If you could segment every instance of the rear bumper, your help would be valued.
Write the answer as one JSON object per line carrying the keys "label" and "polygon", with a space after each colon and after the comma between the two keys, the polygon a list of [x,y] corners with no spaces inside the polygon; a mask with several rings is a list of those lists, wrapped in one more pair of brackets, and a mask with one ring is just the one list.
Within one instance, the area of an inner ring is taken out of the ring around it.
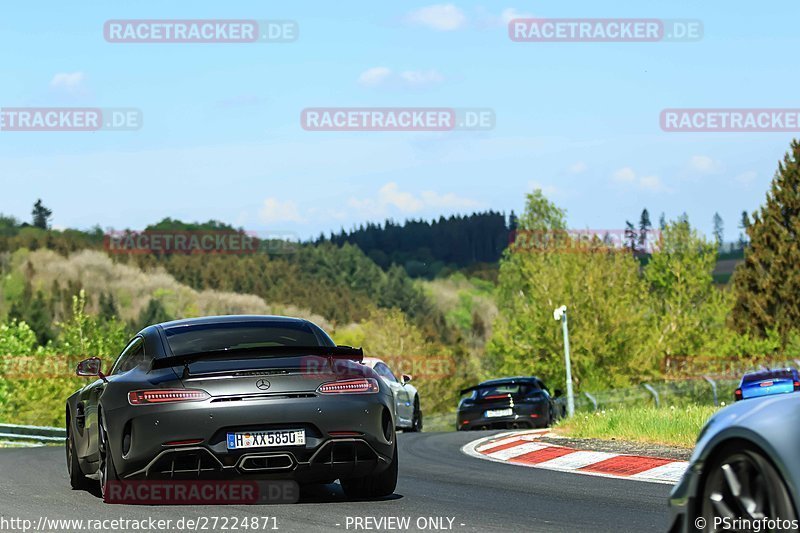
{"label": "rear bumper", "polygon": [[546,427],[551,423],[548,403],[537,403],[535,404],[521,404],[513,406],[513,415],[502,417],[488,417],[484,416],[487,409],[471,409],[458,412],[457,419],[457,430],[494,429],[539,428]]}
{"label": "rear bumper", "polygon": [[164,450],[151,460],[144,468],[126,475],[126,479],[292,479],[301,483],[328,482],[341,478],[360,477],[380,472],[389,466],[392,458],[379,453],[363,438],[337,438],[324,441],[308,459],[304,460],[291,450],[253,449],[238,456],[233,465],[224,464],[218,455],[204,447],[178,447]]}
{"label": "rear bumper", "polygon": [[[393,426],[390,402],[387,395],[381,393],[372,395],[309,396],[290,398],[268,398],[231,402],[221,402],[212,398],[206,401],[167,405],[129,406],[106,412],[105,416],[114,463],[122,478],[205,478],[256,477],[260,479],[294,479],[301,482],[334,479],[341,477],[364,475],[384,469],[393,458]],[[276,429],[305,429],[306,445],[228,450],[226,436],[229,431],[262,431]],[[182,441],[186,444],[170,445],[165,443]],[[122,442],[131,442],[125,451]],[[387,417],[390,430],[386,432]]]}

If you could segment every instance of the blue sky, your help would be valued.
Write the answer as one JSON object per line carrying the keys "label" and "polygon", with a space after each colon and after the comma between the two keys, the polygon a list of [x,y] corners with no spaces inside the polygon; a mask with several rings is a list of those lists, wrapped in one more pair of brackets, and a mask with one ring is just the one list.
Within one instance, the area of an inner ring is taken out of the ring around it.
{"label": "blue sky", "polygon": [[[724,216],[727,240],[735,239],[740,213],[762,204],[770,180],[793,135],[789,133],[662,133],[658,113],[665,108],[792,108],[797,106],[798,72],[792,59],[800,41],[796,29],[797,2],[771,0],[737,6],[729,2],[650,1],[490,2],[232,2],[167,3],[146,1],[127,4],[86,1],[48,9],[37,3],[8,5],[0,22],[0,107],[67,106],[134,107],[143,110],[144,128],[133,132],[0,132],[0,212],[27,220],[36,197],[53,209],[56,227],[140,228],[167,216],[190,220],[220,219],[256,231],[290,232],[306,237],[372,220],[422,218],[489,209],[520,212],[525,194],[537,186],[567,211],[570,227],[616,229],[648,207],[654,222],[662,211],[671,219],[684,212],[707,234],[715,211]],[[704,39],[685,43],[515,43],[508,39],[506,21],[515,16],[558,18],[655,18],[703,20]],[[290,19],[299,23],[300,39],[288,44],[113,44],[103,41],[103,23],[109,19],[190,19]],[[302,129],[298,118],[303,107],[492,107],[497,127],[489,132],[309,132]]]}

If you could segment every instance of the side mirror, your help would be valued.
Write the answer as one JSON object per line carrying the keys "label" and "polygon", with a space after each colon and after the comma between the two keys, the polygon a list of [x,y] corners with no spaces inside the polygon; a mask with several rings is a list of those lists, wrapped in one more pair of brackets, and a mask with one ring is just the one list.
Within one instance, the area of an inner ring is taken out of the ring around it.
{"label": "side mirror", "polygon": [[563,396],[563,390],[558,388],[554,390],[554,397],[557,398]]}
{"label": "side mirror", "polygon": [[76,375],[84,377],[88,377],[97,376],[106,381],[105,375],[101,372],[102,363],[101,358],[93,357],[78,363],[76,370]]}
{"label": "side mirror", "polygon": [[411,375],[403,374],[402,377],[402,382],[404,385],[412,381],[412,377]]}

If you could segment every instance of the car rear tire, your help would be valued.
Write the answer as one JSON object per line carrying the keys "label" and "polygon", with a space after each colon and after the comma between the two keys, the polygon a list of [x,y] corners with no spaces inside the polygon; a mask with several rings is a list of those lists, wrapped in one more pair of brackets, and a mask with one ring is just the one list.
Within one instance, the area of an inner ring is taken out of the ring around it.
{"label": "car rear tire", "polygon": [[78,459],[75,445],[70,427],[70,423],[68,419],[67,424],[67,437],[65,441],[65,445],[67,465],[71,488],[74,490],[84,490],[88,489],[90,485],[89,480],[85,476],[81,469]]}
{"label": "car rear tire", "polygon": [[102,422],[102,413],[98,413],[99,425],[99,441],[100,463],[99,471],[100,477],[100,486],[102,495],[104,500],[106,499],[107,485],[109,481],[114,482],[120,480],[113,461],[113,457],[109,445],[108,436],[106,431]]}
{"label": "car rear tire", "polygon": [[762,516],[782,520],[796,520],[797,516],[791,497],[781,475],[764,453],[750,444],[737,443],[727,446],[708,463],[709,467],[702,486],[701,500],[698,504],[697,512],[705,519],[707,524],[719,523],[714,519],[757,518]]}
{"label": "car rear tire", "polygon": [[398,459],[396,438],[395,438],[392,460],[388,468],[375,475],[357,478],[343,479],[340,480],[344,493],[348,498],[355,499],[375,499],[385,497],[393,494],[396,487],[398,476]]}
{"label": "car rear tire", "polygon": [[423,428],[423,417],[422,412],[420,408],[418,395],[414,401],[414,408],[412,422],[411,427],[406,431],[413,432],[421,432]]}

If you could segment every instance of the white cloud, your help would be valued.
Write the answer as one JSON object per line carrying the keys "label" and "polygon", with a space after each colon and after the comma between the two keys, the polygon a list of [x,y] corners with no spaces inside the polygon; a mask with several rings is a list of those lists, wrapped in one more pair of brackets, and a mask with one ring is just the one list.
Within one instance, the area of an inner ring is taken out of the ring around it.
{"label": "white cloud", "polygon": [[400,74],[400,78],[404,81],[407,86],[412,87],[423,87],[440,84],[444,82],[444,76],[433,68],[426,71],[405,71]]}
{"label": "white cloud", "polygon": [[348,206],[368,216],[386,216],[393,210],[407,214],[416,213],[428,208],[451,209],[475,208],[479,206],[478,202],[468,198],[462,197],[454,193],[447,193],[441,194],[434,191],[424,191],[418,195],[400,190],[398,183],[390,182],[382,186],[375,198],[349,198]]}
{"label": "white cloud", "polygon": [[424,205],[422,201],[416,198],[410,193],[400,191],[398,186],[395,182],[390,182],[383,186],[379,192],[379,202],[383,205],[393,206],[403,212],[415,212],[420,210]]}
{"label": "white cloud", "polygon": [[613,176],[614,181],[622,183],[631,183],[636,181],[636,175],[634,171],[629,167],[625,167],[616,171]]}
{"label": "white cloud", "polygon": [[381,85],[387,81],[392,75],[391,69],[384,67],[373,67],[365,71],[359,76],[358,83],[367,87],[373,87]]}
{"label": "white cloud", "polygon": [[85,76],[83,72],[74,72],[72,73],[59,73],[55,74],[50,83],[51,87],[55,88],[59,87],[70,88],[76,87],[82,84],[85,80]]}
{"label": "white cloud", "polygon": [[691,158],[689,162],[691,169],[703,173],[709,173],[717,171],[720,167],[720,163],[708,156],[702,155],[696,155]]}
{"label": "white cloud", "polygon": [[439,31],[451,31],[463,28],[467,22],[467,17],[460,9],[453,4],[436,4],[420,8],[406,15],[406,20],[410,23],[414,25],[424,26]]}
{"label": "white cloud", "polygon": [[474,200],[459,196],[454,193],[439,194],[433,191],[422,191],[421,197],[426,207],[449,209],[472,208],[476,207],[480,204]]}
{"label": "white cloud", "polygon": [[86,89],[85,87],[86,77],[83,72],[77,71],[78,72],[66,73],[58,73],[54,75],[49,84],[51,90],[63,92],[72,95],[77,95],[85,93]]}
{"label": "white cloud", "polygon": [[568,172],[571,174],[580,174],[588,170],[588,166],[584,162],[578,161],[568,167]]}
{"label": "white cloud", "polygon": [[668,191],[668,187],[665,187],[661,179],[657,176],[653,175],[638,177],[635,171],[630,167],[624,167],[617,170],[612,176],[612,180],[618,183],[630,186],[634,186],[640,189],[653,192]]}
{"label": "white cloud", "polygon": [[734,180],[742,184],[748,184],[752,182],[756,179],[757,175],[756,171],[749,170],[751,171],[746,171],[736,176]]}
{"label": "white cloud", "polygon": [[667,190],[658,176],[653,175],[649,176],[645,176],[640,179],[638,184],[640,188],[648,190],[654,192],[665,191]]}
{"label": "white cloud", "polygon": [[365,71],[359,76],[358,83],[364,87],[373,88],[401,88],[416,89],[429,87],[443,83],[445,79],[443,75],[435,69],[424,70],[409,70],[398,73],[393,72],[390,68],[384,67],[373,67]]}
{"label": "white cloud", "polygon": [[301,216],[298,208],[294,201],[281,201],[275,198],[266,198],[260,211],[259,216],[260,220],[266,223],[285,222],[304,222],[305,219]]}

